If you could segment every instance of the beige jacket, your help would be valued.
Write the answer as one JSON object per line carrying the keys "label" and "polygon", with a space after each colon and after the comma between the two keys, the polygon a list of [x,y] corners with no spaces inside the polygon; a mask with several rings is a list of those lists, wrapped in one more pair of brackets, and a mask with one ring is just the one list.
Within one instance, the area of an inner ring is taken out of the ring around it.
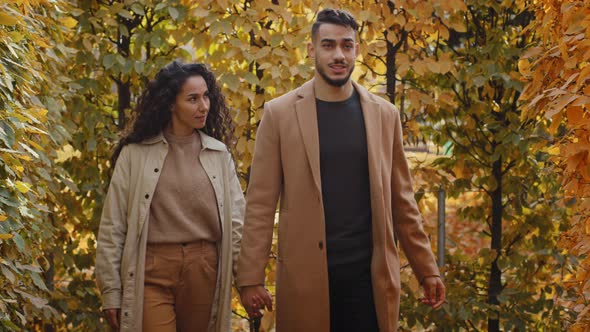
{"label": "beige jacket", "polygon": [[[142,318],[145,258],[148,231],[149,208],[168,149],[168,144],[162,134],[137,144],[131,144],[124,147],[118,159],[105,200],[98,235],[96,265],[96,280],[102,295],[103,309],[114,308],[121,308],[121,331],[142,331]],[[232,276],[235,271],[235,262],[239,252],[244,210],[244,198],[231,156],[224,144],[199,131],[203,148],[200,154],[200,160],[213,186],[217,200],[219,214],[223,238],[219,244],[220,259],[215,300],[208,332],[226,332],[231,330],[231,298]]]}
{"label": "beige jacket", "polygon": [[[324,214],[321,189],[318,128],[313,80],[299,88],[265,104],[265,111],[256,136],[256,143],[247,197],[246,213],[237,280],[238,287],[263,284],[271,246],[275,209],[280,196],[276,285],[276,327],[278,332],[329,332],[329,301]],[[371,264],[373,290],[380,332],[397,331],[400,295],[400,263],[394,237],[396,235],[418,279],[422,280],[426,276],[439,274],[427,235],[423,230],[421,217],[414,198],[410,173],[404,153],[400,115],[395,106],[354,83],[359,94],[366,128],[372,214],[373,254]]]}

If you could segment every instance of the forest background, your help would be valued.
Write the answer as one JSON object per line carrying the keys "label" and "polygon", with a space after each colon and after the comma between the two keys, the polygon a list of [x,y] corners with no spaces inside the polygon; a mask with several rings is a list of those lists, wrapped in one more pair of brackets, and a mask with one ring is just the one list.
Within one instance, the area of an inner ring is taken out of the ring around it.
{"label": "forest background", "polygon": [[[418,200],[435,249],[436,241],[436,194],[441,188],[447,195],[447,248],[443,271],[448,293],[447,303],[435,312],[419,303],[420,289],[406,263],[402,268],[401,331],[519,330],[524,331],[590,331],[590,200],[590,151],[588,105],[590,101],[590,1],[489,0],[391,1],[371,0],[316,1],[312,0],[0,0],[0,331],[106,331],[93,272],[97,227],[108,181],[109,157],[120,134],[133,117],[132,108],[140,90],[164,64],[176,59],[206,63],[216,73],[233,112],[238,140],[234,152],[244,190],[247,186],[255,136],[264,102],[295,88],[313,76],[313,65],[304,52],[313,19],[321,7],[347,8],[361,23],[359,37],[360,49],[354,79],[395,104],[401,111],[408,150],[422,150],[410,155]],[[234,331],[249,330],[244,312],[234,298]],[[273,313],[266,313],[260,330],[273,330]],[[267,282],[272,290],[274,260],[271,256]]]}

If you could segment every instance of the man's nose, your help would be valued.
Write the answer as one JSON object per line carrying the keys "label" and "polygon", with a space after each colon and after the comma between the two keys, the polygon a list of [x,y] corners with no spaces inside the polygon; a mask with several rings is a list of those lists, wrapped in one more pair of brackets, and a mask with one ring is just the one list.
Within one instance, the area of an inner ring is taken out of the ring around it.
{"label": "man's nose", "polygon": [[334,59],[343,60],[344,58],[344,54],[340,46],[335,48]]}

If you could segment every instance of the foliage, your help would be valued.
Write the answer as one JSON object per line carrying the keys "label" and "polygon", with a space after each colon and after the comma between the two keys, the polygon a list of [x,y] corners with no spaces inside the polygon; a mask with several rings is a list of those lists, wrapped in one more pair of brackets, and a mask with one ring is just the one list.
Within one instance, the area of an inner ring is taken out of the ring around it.
{"label": "foliage", "polygon": [[54,208],[63,183],[68,181],[67,173],[55,164],[56,151],[69,137],[69,133],[62,123],[62,115],[64,111],[64,98],[70,94],[68,87],[69,79],[63,75],[63,69],[73,51],[64,44],[69,22],[63,14],[70,7],[63,1],[23,1],[0,2],[0,194],[0,330],[21,330],[27,324],[35,320],[49,321],[58,319],[58,314],[48,301],[51,288],[50,258],[45,254],[55,243]]}
{"label": "foliage", "polygon": [[534,121],[542,118],[551,119],[553,169],[560,177],[565,195],[566,203],[573,204],[574,215],[571,221],[571,228],[562,234],[560,246],[580,258],[579,267],[572,278],[566,281],[565,285],[577,292],[570,307],[579,313],[576,324],[572,327],[572,331],[584,331],[590,324],[590,274],[590,230],[588,226],[590,221],[590,171],[588,153],[589,149],[590,125],[588,118],[588,105],[590,101],[590,87],[587,82],[590,77],[590,28],[590,4],[586,1],[548,1],[535,3],[537,21],[529,28],[540,37],[538,44],[524,55],[519,62],[520,71],[526,78],[526,86],[521,99],[526,102],[522,118]]}
{"label": "foliage", "polygon": [[[534,39],[534,34],[523,32],[533,17],[526,1],[498,2],[467,1],[462,23],[466,29],[451,31],[449,37],[430,47],[434,57],[452,59],[452,68],[440,74],[433,70],[415,80],[429,97],[421,99],[426,111],[424,129],[430,140],[438,146],[451,145],[450,157],[439,157],[434,163],[439,175],[433,190],[441,184],[451,198],[458,198],[473,191],[472,203],[463,205],[457,212],[459,218],[484,227],[481,233],[488,238],[490,247],[481,247],[476,257],[457,251],[449,256],[445,266],[449,298],[442,311],[432,313],[422,326],[446,327],[452,330],[466,329],[509,330],[536,330],[542,327],[551,330],[563,330],[570,319],[557,300],[565,291],[558,283],[564,257],[562,251],[554,250],[560,231],[567,227],[565,209],[558,204],[559,190],[555,175],[545,169],[548,162],[548,152],[537,147],[546,146],[548,136],[545,122],[521,119],[521,106],[518,101],[522,87],[516,61]],[[412,292],[406,292],[406,307],[418,302]],[[409,330],[420,321],[417,315],[406,320]],[[429,310],[418,307],[416,311],[424,315]]]}

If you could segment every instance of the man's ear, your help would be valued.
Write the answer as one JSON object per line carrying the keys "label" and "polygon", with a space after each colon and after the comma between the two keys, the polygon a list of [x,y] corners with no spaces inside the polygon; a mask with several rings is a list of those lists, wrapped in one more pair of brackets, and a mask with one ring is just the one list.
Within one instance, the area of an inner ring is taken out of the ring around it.
{"label": "man's ear", "polygon": [[307,49],[308,57],[312,59],[316,58],[315,57],[315,49],[313,43],[314,42],[308,42],[307,45]]}

